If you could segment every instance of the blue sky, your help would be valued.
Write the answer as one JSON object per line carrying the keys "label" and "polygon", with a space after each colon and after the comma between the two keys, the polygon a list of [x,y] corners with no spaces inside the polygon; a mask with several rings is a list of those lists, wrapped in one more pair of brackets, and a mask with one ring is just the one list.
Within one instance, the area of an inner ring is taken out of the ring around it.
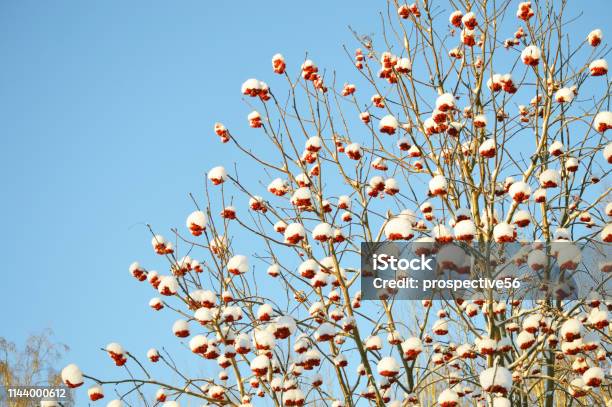
{"label": "blue sky", "polygon": [[[55,2],[9,1],[0,4],[0,51],[3,60],[0,78],[0,165],[6,177],[0,206],[4,263],[2,268],[3,294],[0,298],[0,335],[20,343],[30,334],[51,326],[57,339],[71,347],[67,359],[103,376],[117,376],[109,360],[96,349],[111,341],[119,341],[127,348],[144,355],[149,346],[177,343],[171,332],[171,316],[165,323],[146,306],[153,293],[130,277],[126,268],[136,258],[144,264],[160,264],[151,250],[145,221],[165,232],[172,226],[183,227],[185,216],[194,208],[186,193],[201,191],[205,172],[213,166],[237,160],[239,156],[218,158],[226,153],[211,129],[216,120],[249,132],[245,117],[251,110],[241,101],[240,84],[251,76],[272,77],[270,57],[281,51],[290,63],[298,67],[308,50],[321,65],[352,69],[340,45],[353,42],[347,25],[351,23],[361,29],[375,29],[379,6],[369,2],[338,1],[331,5],[319,0],[299,8],[270,2],[262,4],[189,1],[175,3],[156,1]],[[142,338],[156,338],[156,344]]]}
{"label": "blue sky", "polygon": [[[127,266],[136,258],[146,263],[154,260],[144,222],[150,222],[161,230],[184,225],[185,216],[193,209],[186,193],[200,191],[205,171],[219,163],[220,155],[227,166],[240,157],[229,157],[212,132],[213,122],[220,121],[247,132],[246,115],[252,110],[241,101],[240,84],[250,76],[273,82],[269,58],[280,51],[295,70],[307,52],[322,67],[337,67],[341,81],[356,77],[341,45],[356,47],[347,24],[364,33],[380,32],[378,12],[386,8],[386,2],[313,0],[306,3],[277,3],[125,1],[84,2],[80,1],[37,2],[26,0],[0,3],[0,163],[4,180],[0,205],[3,255],[0,335],[19,343],[29,335],[50,326],[58,339],[72,347],[66,360],[77,361],[86,370],[93,369],[102,376],[117,375],[97,348],[115,340],[142,354],[153,345],[142,338],[155,338],[159,344],[174,342],[168,323],[163,323],[146,307],[151,294],[128,275]],[[607,1],[590,1],[582,19],[588,23],[582,36],[599,26],[608,36]]]}

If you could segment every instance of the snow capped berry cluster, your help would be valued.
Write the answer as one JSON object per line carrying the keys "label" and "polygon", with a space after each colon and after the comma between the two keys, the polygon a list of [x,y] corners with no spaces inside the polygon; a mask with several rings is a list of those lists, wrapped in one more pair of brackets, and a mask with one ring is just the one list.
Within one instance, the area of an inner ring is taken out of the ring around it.
{"label": "snow capped berry cluster", "polygon": [[267,83],[252,78],[245,81],[242,85],[241,90],[242,94],[253,97],[260,97],[264,102],[270,99],[269,89]]}

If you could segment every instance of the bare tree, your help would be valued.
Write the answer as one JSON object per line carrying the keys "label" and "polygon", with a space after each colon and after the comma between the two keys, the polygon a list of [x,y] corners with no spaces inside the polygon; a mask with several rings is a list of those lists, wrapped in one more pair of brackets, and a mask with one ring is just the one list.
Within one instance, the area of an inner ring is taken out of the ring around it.
{"label": "bare tree", "polygon": [[[31,335],[27,340],[23,349],[19,349],[16,345],[4,338],[0,337],[0,378],[4,388],[19,386],[60,386],[62,382],[59,372],[54,366],[68,349],[67,346],[52,341],[53,333],[49,330],[45,330],[39,334]],[[24,407],[33,405],[31,399],[23,398],[12,400],[7,400],[7,394],[0,394],[0,402],[9,407]],[[67,406],[72,405],[69,400],[61,405]]]}

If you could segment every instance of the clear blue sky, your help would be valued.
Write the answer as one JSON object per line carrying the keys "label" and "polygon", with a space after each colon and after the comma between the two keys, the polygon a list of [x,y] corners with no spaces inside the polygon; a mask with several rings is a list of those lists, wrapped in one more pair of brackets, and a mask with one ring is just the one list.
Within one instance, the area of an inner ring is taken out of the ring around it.
{"label": "clear blue sky", "polygon": [[[175,342],[169,326],[150,312],[147,303],[153,291],[139,285],[127,274],[128,263],[137,259],[146,264],[154,260],[144,222],[151,222],[162,232],[173,226],[183,227],[185,216],[193,209],[186,193],[200,191],[205,170],[221,163],[219,156],[226,153],[211,130],[215,120],[247,132],[246,116],[251,110],[241,101],[240,84],[250,76],[273,82],[269,58],[280,51],[294,68],[300,65],[306,50],[321,67],[336,67],[342,82],[356,77],[340,46],[356,47],[347,26],[350,22],[361,33],[381,32],[378,12],[386,8],[386,2],[360,1],[259,2],[157,1],[4,1],[0,2],[0,163],[4,189],[0,201],[1,246],[3,250],[0,308],[0,335],[20,343],[30,334],[51,326],[58,340],[72,347],[67,360],[78,362],[85,369],[112,376],[113,369],[97,348],[115,340],[144,355],[149,346]],[[608,1],[600,0],[576,4],[586,4],[582,37],[599,26],[610,39]],[[223,163],[228,166],[237,158],[224,156]],[[155,338],[155,344],[142,338]]]}
{"label": "clear blue sky", "polygon": [[147,304],[154,292],[129,276],[127,268],[133,259],[158,268],[163,264],[153,255],[144,222],[150,222],[163,233],[173,226],[183,227],[185,216],[194,208],[186,193],[201,191],[205,171],[218,164],[229,166],[239,157],[219,157],[231,149],[221,146],[211,127],[218,120],[249,134],[259,134],[247,127],[246,115],[252,110],[241,101],[240,84],[253,75],[272,83],[271,55],[282,51],[289,63],[299,67],[307,50],[322,67],[342,66],[345,72],[353,70],[340,45],[353,43],[347,26],[351,21],[358,29],[377,29],[376,13],[383,5],[367,1],[310,2],[302,7],[270,2],[257,5],[251,3],[188,1],[178,2],[152,1],[57,2],[3,1],[0,5],[0,135],[0,164],[4,178],[0,207],[4,258],[0,302],[0,334],[20,344],[30,334],[51,326],[58,340],[72,347],[67,359],[103,376],[118,376],[107,357],[96,349],[111,341],[121,342],[127,349],[143,355],[150,346],[173,345],[170,311],[167,318],[152,314]]}

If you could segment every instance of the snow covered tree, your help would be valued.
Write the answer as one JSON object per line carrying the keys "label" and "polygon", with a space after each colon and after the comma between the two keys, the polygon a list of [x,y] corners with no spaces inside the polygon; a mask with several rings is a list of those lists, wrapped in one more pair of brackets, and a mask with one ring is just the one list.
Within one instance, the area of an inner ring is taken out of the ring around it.
{"label": "snow covered tree", "polygon": [[[288,61],[279,53],[272,57],[272,73],[256,73],[271,80],[247,79],[240,90],[253,110],[246,116],[245,131],[231,131],[242,125],[214,123],[214,132],[227,148],[244,156],[234,169],[221,161],[208,171],[204,197],[193,196],[194,209],[183,227],[162,233],[151,227],[152,247],[166,266],[131,264],[129,273],[157,293],[148,303],[154,311],[176,313],[173,333],[193,354],[193,360],[217,370],[216,377],[186,377],[168,355],[154,348],[126,350],[116,342],[104,348],[116,366],[131,366],[130,375],[121,380],[103,379],[72,364],[63,371],[64,383],[75,388],[89,381],[91,400],[103,397],[103,387],[140,400],[143,405],[176,406],[198,400],[204,405],[347,406],[530,406],[611,405],[610,373],[609,292],[570,301],[548,297],[537,300],[495,297],[490,293],[447,301],[394,301],[391,296],[365,302],[360,291],[360,242],[402,241],[518,243],[525,248],[523,261],[535,271],[546,265],[537,248],[549,243],[612,242],[612,208],[607,181],[612,150],[606,131],[612,127],[605,43],[601,30],[583,31],[586,23],[565,14],[566,2],[458,1],[446,3],[423,1],[409,5],[390,1],[379,41],[355,34],[359,47],[346,53],[356,68],[354,78],[339,78],[310,60]],[[151,363],[162,363],[180,381],[172,383],[156,380],[147,372]],[[556,259],[569,267],[574,259],[557,250]],[[608,259],[601,264],[601,272],[612,272]],[[122,400],[113,400],[108,406],[122,406]]]}

